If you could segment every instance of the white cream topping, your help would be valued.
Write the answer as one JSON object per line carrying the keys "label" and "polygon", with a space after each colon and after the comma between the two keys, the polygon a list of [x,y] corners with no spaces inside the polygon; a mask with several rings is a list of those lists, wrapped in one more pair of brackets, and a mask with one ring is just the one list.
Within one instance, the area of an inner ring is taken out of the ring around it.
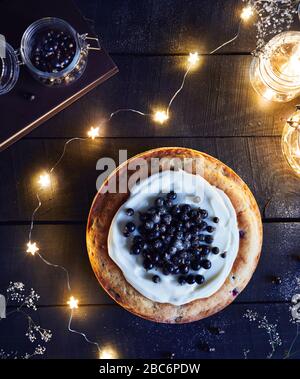
{"label": "white cream topping", "polygon": [[[123,272],[125,278],[136,290],[149,299],[156,302],[177,305],[185,304],[197,299],[209,297],[221,287],[230,273],[239,249],[239,233],[235,209],[227,195],[221,190],[210,184],[202,177],[198,175],[193,175],[182,170],[177,171],[165,171],[153,175],[133,187],[129,198],[120,208],[113,219],[108,236],[108,251],[111,258]],[[166,193],[171,187],[178,195],[176,202],[189,204],[194,208],[200,207],[207,210],[210,218],[217,216],[220,220],[218,224],[211,224],[217,228],[212,234],[214,238],[213,246],[217,246],[220,250],[220,254],[216,255],[210,253],[208,257],[213,266],[208,270],[202,268],[197,272],[189,271],[193,274],[199,274],[205,276],[205,282],[201,285],[196,284],[191,285],[187,284],[181,286],[177,281],[178,275],[163,275],[159,269],[153,269],[147,272],[142,265],[143,257],[129,254],[132,238],[125,238],[122,232],[126,223],[132,221],[139,225],[139,211],[143,212],[153,205],[155,198]],[[134,217],[127,217],[126,212],[127,208],[132,208],[136,211]],[[160,283],[153,283],[151,279],[156,273],[161,279]],[[220,256],[223,251],[227,253],[225,260]]]}

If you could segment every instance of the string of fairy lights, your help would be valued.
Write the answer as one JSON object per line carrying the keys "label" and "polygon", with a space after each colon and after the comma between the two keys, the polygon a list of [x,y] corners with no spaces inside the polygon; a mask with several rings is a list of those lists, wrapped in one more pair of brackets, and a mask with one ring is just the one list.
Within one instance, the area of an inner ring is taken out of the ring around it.
{"label": "string of fairy lights", "polygon": [[[35,217],[42,205],[40,192],[49,189],[52,183],[52,176],[56,168],[62,161],[66,153],[68,145],[76,141],[94,140],[100,137],[100,128],[103,122],[107,123],[116,115],[120,113],[129,112],[137,114],[146,117],[150,117],[156,124],[165,124],[170,118],[170,110],[175,100],[185,86],[186,80],[191,71],[198,67],[200,60],[200,56],[198,52],[190,52],[187,58],[186,69],[180,86],[173,95],[165,109],[158,109],[151,113],[147,113],[137,110],[129,108],[119,109],[110,114],[110,116],[97,127],[91,127],[87,132],[87,137],[78,137],[69,139],[65,143],[61,154],[50,170],[46,170],[40,174],[37,183],[40,189],[36,194],[37,204],[36,208],[32,212],[26,252],[32,256],[37,256],[47,265],[63,271],[66,277],[67,287],[70,295],[69,299],[66,303],[70,310],[70,314],[68,324],[68,331],[82,336],[87,343],[96,346],[100,358],[111,358],[111,354],[100,347],[99,343],[89,339],[85,333],[72,328],[72,323],[74,315],[79,306],[79,301],[72,292],[70,281],[69,271],[63,266],[50,262],[41,254],[38,242],[32,239],[35,223]],[[211,55],[234,41],[239,37],[241,24],[249,21],[254,14],[254,9],[249,4],[242,9],[237,32],[234,37],[223,43],[209,53]]]}

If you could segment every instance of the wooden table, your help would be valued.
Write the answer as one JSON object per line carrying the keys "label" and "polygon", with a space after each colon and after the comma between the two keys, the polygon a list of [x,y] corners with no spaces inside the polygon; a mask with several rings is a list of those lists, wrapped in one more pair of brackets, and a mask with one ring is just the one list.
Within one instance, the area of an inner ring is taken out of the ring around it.
{"label": "wooden table", "polygon": [[[136,1],[132,0],[76,0],[82,11],[93,24],[120,69],[119,74],[87,95],[1,154],[0,165],[1,178],[0,237],[0,293],[8,286],[9,281],[21,281],[41,294],[40,307],[36,315],[41,325],[52,330],[54,339],[47,346],[46,358],[97,358],[96,349],[84,342],[82,338],[67,331],[69,311],[65,304],[69,296],[62,273],[43,264],[38,258],[29,257],[25,252],[31,213],[36,204],[34,182],[38,173],[56,161],[66,140],[72,137],[84,137],[89,126],[94,126],[115,109],[131,107],[147,111],[154,106],[165,104],[179,85],[183,75],[182,64],[190,50],[199,50],[203,55],[200,68],[189,76],[183,93],[175,100],[170,122],[165,126],[157,126],[148,119],[132,114],[119,115],[101,129],[101,140],[74,142],[54,175],[57,181],[53,190],[43,195],[43,206],[37,215],[34,238],[39,241],[42,254],[51,261],[66,266],[70,272],[73,292],[80,300],[81,305],[73,324],[76,329],[83,330],[103,347],[112,346],[122,358],[162,358],[174,352],[177,358],[244,358],[244,351],[250,350],[248,358],[265,358],[271,349],[266,331],[242,317],[248,309],[258,312],[272,323],[278,323],[278,330],[283,343],[274,356],[281,359],[295,337],[296,325],[290,322],[290,299],[297,292],[297,279],[300,270],[300,209],[299,180],[287,165],[281,152],[281,134],[285,119],[293,112],[297,100],[284,104],[272,104],[265,102],[255,94],[249,83],[249,66],[252,58],[250,53],[255,46],[255,32],[252,26],[242,28],[241,37],[214,56],[205,54],[236,33],[240,3],[234,0],[227,1],[193,0]],[[95,183],[99,174],[96,170],[96,161],[105,156],[117,159],[119,149],[127,149],[129,156],[158,146],[184,146],[203,151],[216,157],[231,167],[243,178],[255,195],[263,216],[264,228],[264,242],[261,260],[253,278],[248,286],[232,305],[217,315],[203,321],[187,325],[160,325],[137,318],[112,302],[99,286],[90,267],[85,244],[85,227],[90,206],[96,192]],[[21,331],[24,326],[17,316],[11,319],[11,328],[0,326],[1,340],[0,346],[24,350],[28,345]],[[207,353],[200,347],[205,341],[216,351]],[[220,327],[225,333],[216,336],[211,329],[212,325]],[[282,285],[271,283],[274,276],[282,278]],[[295,345],[294,351],[300,350],[300,337]]]}

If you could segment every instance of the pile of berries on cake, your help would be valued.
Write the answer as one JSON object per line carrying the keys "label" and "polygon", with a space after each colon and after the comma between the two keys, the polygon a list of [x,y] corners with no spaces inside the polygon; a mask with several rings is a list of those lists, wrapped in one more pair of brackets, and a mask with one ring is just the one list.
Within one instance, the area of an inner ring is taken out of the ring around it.
{"label": "pile of berries on cake", "polygon": [[[124,237],[128,238],[132,236],[132,242],[130,254],[143,256],[143,265],[146,271],[157,269],[160,274],[153,275],[152,279],[154,283],[158,283],[162,280],[161,275],[176,275],[179,284],[192,284],[196,283],[200,285],[204,283],[205,277],[197,272],[202,268],[209,271],[212,264],[209,258],[212,254],[219,254],[219,248],[213,245],[214,239],[212,233],[214,232],[219,221],[218,217],[209,217],[207,210],[194,207],[188,204],[180,204],[176,201],[177,195],[173,190],[164,197],[156,197],[154,206],[149,208],[146,212],[139,213],[140,224],[138,225],[131,221],[127,223],[123,231]],[[130,208],[126,210],[126,215],[130,217],[135,214],[135,210]],[[222,252],[221,256],[225,259],[226,253]]]}

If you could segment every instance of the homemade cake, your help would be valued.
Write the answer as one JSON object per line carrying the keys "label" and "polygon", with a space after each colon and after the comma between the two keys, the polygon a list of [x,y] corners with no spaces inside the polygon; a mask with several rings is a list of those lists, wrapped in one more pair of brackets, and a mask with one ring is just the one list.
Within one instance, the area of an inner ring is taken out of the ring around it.
{"label": "homemade cake", "polygon": [[[151,150],[130,159],[116,169],[102,185],[92,205],[87,226],[87,244],[90,260],[97,279],[110,296],[123,307],[135,314],[153,321],[171,323],[184,323],[198,320],[216,313],[232,302],[245,287],[249,281],[258,263],[262,241],[262,227],[260,215],[255,199],[247,186],[230,168],[211,156],[189,149],[176,147]],[[148,174],[138,178],[142,164]],[[130,190],[119,190],[125,184],[129,186]],[[157,170],[153,170],[153,161],[157,163]]]}

